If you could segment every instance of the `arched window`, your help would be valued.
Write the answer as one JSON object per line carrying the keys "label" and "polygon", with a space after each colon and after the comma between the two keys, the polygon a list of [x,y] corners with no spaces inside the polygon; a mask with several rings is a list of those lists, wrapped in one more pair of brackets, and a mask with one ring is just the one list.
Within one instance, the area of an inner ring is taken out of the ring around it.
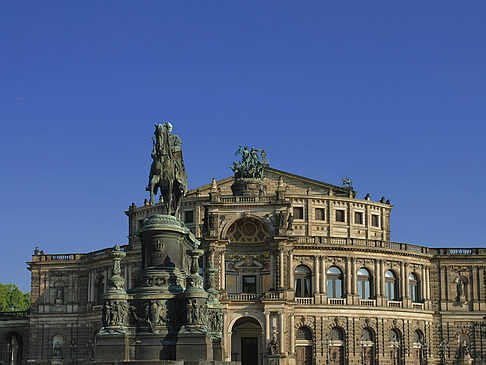
{"label": "arched window", "polygon": [[311,270],[307,266],[303,265],[298,265],[294,271],[295,287],[295,297],[310,297],[312,293],[311,292]]}
{"label": "arched window", "polygon": [[370,299],[372,295],[371,290],[371,276],[368,270],[364,268],[360,268],[357,273],[358,295],[360,299]]}
{"label": "arched window", "polygon": [[390,270],[387,270],[385,274],[385,294],[388,300],[391,301],[397,300],[398,297],[397,292],[398,288],[396,276],[394,272]]}
{"label": "arched window", "polygon": [[343,292],[342,288],[343,278],[342,271],[338,267],[332,266],[327,271],[327,296],[330,298],[343,298]]}
{"label": "arched window", "polygon": [[413,273],[412,272],[409,276],[409,293],[410,297],[412,300],[412,302],[419,302],[419,282],[417,276]]}
{"label": "arched window", "polygon": [[401,361],[401,337],[398,331],[394,329],[391,329],[389,335],[389,342],[388,347],[389,345],[390,363],[392,365],[400,365]]}
{"label": "arched window", "polygon": [[[8,365],[20,365],[22,362],[22,337],[17,333],[11,333],[6,336],[6,347],[8,359]],[[3,362],[7,364],[7,361]]]}
{"label": "arched window", "polygon": [[361,347],[362,363],[364,365],[375,365],[375,337],[373,331],[369,328],[364,328],[361,335],[361,339],[360,343]]}
{"label": "arched window", "polygon": [[331,365],[343,365],[345,356],[344,355],[344,334],[341,328],[337,327],[333,327],[330,332],[329,341],[329,351],[328,353],[329,359],[328,363]]}
{"label": "arched window", "polygon": [[309,328],[307,327],[300,327],[297,331],[296,335],[296,339],[299,340],[312,340],[312,334]]}

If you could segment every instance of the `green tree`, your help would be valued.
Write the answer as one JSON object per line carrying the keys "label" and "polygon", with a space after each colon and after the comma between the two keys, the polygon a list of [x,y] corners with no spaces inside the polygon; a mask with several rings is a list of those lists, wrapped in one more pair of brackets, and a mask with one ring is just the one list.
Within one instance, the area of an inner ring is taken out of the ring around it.
{"label": "green tree", "polygon": [[25,293],[20,290],[15,284],[4,284],[0,283],[0,311],[19,311],[26,310],[30,308],[30,293]]}

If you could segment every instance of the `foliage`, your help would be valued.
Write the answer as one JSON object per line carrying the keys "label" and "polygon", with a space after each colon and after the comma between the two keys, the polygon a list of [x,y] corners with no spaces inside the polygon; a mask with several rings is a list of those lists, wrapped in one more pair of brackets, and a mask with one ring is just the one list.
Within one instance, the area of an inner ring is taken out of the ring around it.
{"label": "foliage", "polygon": [[30,292],[24,293],[14,284],[4,284],[0,283],[0,311],[19,311],[26,310],[30,308]]}

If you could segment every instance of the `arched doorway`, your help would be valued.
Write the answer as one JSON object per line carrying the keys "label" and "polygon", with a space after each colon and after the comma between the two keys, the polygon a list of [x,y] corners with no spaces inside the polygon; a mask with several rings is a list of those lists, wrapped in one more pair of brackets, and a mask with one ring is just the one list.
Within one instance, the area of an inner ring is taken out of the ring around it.
{"label": "arched doorway", "polygon": [[231,344],[231,361],[241,361],[241,365],[262,365],[262,357],[263,351],[261,343],[262,343],[262,328],[259,322],[255,319],[251,317],[242,317],[236,321],[232,327]]}
{"label": "arched doorway", "polygon": [[328,346],[329,346],[328,354],[329,360],[329,365],[344,365],[344,334],[342,329],[338,327],[335,327],[331,329]]}
{"label": "arched doorway", "polygon": [[313,342],[313,338],[311,330],[307,327],[303,326],[298,329],[296,335],[296,365],[311,365],[312,363],[313,352],[312,349]]}
{"label": "arched doorway", "polygon": [[18,333],[14,332],[7,334],[6,338],[7,360],[7,365],[20,365],[22,361],[22,347],[23,343],[22,338]]}

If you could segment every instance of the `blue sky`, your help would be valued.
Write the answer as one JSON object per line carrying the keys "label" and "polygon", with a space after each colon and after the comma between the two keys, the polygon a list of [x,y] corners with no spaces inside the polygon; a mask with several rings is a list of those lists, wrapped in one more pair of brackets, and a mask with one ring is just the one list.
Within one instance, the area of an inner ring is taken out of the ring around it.
{"label": "blue sky", "polygon": [[142,204],[149,170],[153,122],[171,121],[182,140],[190,188],[229,176],[234,153],[240,144],[267,149],[270,166],[337,185],[343,176],[352,178],[359,199],[369,192],[374,201],[385,195],[395,206],[392,212],[392,241],[448,247],[485,246],[485,172],[486,22],[486,1],[439,1],[265,1],[145,1],[139,2],[117,1],[11,1],[0,4],[0,193],[4,208],[0,213],[3,255],[0,261],[0,281],[17,283],[23,290],[29,289],[29,273],[24,267],[36,245],[47,253],[86,252],[126,242],[127,218],[123,212],[132,201]]}

